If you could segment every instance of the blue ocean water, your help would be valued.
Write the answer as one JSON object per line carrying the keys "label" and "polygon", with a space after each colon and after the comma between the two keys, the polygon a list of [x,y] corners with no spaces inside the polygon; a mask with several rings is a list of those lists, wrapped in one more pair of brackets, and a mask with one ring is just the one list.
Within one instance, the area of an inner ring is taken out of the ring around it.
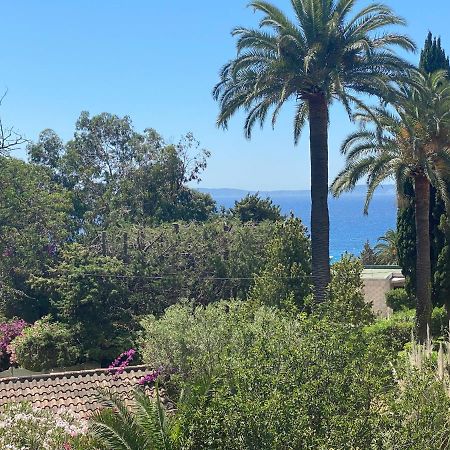
{"label": "blue ocean water", "polygon": [[[338,199],[330,197],[329,202],[330,226],[330,254],[334,260],[339,259],[344,252],[348,252],[359,255],[365,242],[369,241],[371,245],[375,245],[378,238],[384,234],[389,228],[396,229],[396,201],[395,188],[391,186],[382,186],[376,192],[370,206],[368,216],[363,215],[363,211],[366,189],[362,186],[358,186],[353,192],[344,194]],[[278,191],[264,192],[260,191],[260,197],[270,197],[274,203],[280,206],[283,214],[289,214],[291,210],[294,214],[301,219],[309,229],[310,223],[310,209],[311,203],[309,191]],[[235,201],[245,196],[247,192],[229,189],[202,189],[202,191],[210,193],[219,205],[228,208],[233,206]]]}

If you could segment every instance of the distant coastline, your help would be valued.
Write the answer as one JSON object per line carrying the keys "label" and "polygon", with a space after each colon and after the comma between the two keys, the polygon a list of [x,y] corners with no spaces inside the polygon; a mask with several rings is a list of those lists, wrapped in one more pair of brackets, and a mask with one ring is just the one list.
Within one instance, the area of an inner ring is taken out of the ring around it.
{"label": "distant coastline", "polygon": [[[249,193],[252,194],[259,193],[261,197],[284,196],[310,195],[310,190],[305,189],[295,190],[251,190],[231,188],[195,188],[201,192],[210,194],[214,197],[237,197],[241,198]],[[395,195],[396,191],[395,185],[382,185],[375,193],[375,195]],[[366,185],[357,185],[352,192],[344,194],[344,196],[353,195],[365,195],[367,190]]]}
{"label": "distant coastline", "polygon": [[[384,185],[375,192],[367,217],[363,213],[363,208],[366,191],[366,186],[360,185],[351,192],[343,194],[340,198],[336,199],[331,196],[329,200],[330,224],[330,254],[334,260],[339,259],[344,252],[348,252],[357,255],[361,252],[365,242],[369,241],[371,245],[375,245],[378,238],[388,230],[396,228],[396,190],[394,185]],[[310,223],[310,190],[287,190],[259,191],[229,188],[197,188],[200,192],[209,193],[217,203],[219,207],[229,208],[249,193],[259,192],[260,196],[271,198],[274,204],[279,205],[283,214],[288,214],[292,211],[296,216],[301,218],[308,228]]]}

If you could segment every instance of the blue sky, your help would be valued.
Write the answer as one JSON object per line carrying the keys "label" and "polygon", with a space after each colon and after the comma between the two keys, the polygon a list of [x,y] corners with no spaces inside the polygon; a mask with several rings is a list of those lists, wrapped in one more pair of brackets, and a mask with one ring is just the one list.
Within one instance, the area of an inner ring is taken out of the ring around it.
{"label": "blue sky", "polygon": [[[309,167],[307,131],[297,148],[293,144],[291,125],[293,107],[288,105],[274,131],[269,125],[263,130],[256,129],[251,141],[245,140],[242,130],[242,116],[236,116],[227,131],[217,129],[215,123],[218,107],[211,97],[212,86],[217,82],[219,68],[235,54],[234,40],[229,33],[235,25],[253,26],[259,17],[247,6],[248,0],[191,0],[126,0],[64,0],[15,0],[2,2],[0,90],[8,89],[8,94],[0,111],[4,122],[13,125],[30,139],[36,139],[41,129],[52,128],[64,139],[70,139],[79,111],[86,110],[94,114],[105,111],[130,116],[138,130],[153,126],[170,141],[176,141],[184,132],[191,131],[212,154],[201,187],[230,187],[255,190],[304,189],[309,187]],[[401,0],[387,0],[387,4],[408,21],[407,32],[421,48],[428,30],[442,37],[443,45],[450,53],[450,37],[447,32],[450,7],[448,0],[425,2]],[[344,165],[338,151],[340,143],[353,127],[340,107],[334,105],[331,112],[330,143],[330,179]],[[280,8],[289,8],[289,0],[273,0]],[[368,2],[360,0],[360,6]]]}

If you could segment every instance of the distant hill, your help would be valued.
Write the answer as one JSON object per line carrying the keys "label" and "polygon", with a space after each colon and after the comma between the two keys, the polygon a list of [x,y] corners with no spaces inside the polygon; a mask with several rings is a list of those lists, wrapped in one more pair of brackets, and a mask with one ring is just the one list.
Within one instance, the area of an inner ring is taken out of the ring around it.
{"label": "distant hill", "polygon": [[[259,191],[260,197],[297,197],[307,195],[309,196],[310,192],[309,190],[278,190],[266,191],[262,190],[258,191],[229,188],[198,188],[197,190],[203,193],[208,193],[214,198],[231,198],[238,199],[247,195],[248,193],[253,194]],[[375,193],[375,195],[395,195],[396,190],[394,185],[384,185],[379,187]],[[367,189],[365,185],[358,185],[352,192],[345,195],[350,195],[354,194],[359,195],[365,195]]]}

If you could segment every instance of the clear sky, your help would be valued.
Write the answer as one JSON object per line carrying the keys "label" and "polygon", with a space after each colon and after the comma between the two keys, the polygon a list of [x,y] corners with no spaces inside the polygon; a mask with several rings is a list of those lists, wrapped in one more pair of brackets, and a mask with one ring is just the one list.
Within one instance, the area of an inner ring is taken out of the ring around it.
{"label": "clear sky", "polygon": [[[292,106],[286,107],[274,132],[269,125],[263,130],[256,129],[251,141],[245,140],[242,130],[242,116],[237,116],[232,120],[228,131],[217,129],[215,124],[218,108],[211,95],[212,88],[218,79],[218,71],[224,63],[235,55],[234,39],[229,34],[235,25],[253,26],[259,17],[247,6],[248,0],[191,0],[97,0],[16,0],[1,2],[0,40],[1,44],[0,90],[8,89],[8,94],[0,111],[4,122],[13,125],[30,139],[36,139],[41,129],[52,128],[65,140],[72,136],[76,119],[83,109],[95,114],[105,111],[131,117],[138,131],[152,126],[169,140],[176,141],[184,132],[191,131],[212,154],[201,187],[229,187],[259,190],[290,189],[305,189],[309,187],[309,168],[307,132],[297,148],[292,144]],[[442,37],[443,46],[450,52],[449,20],[450,16],[450,2],[446,0],[421,1],[415,0],[386,0],[387,4],[408,21],[407,32],[421,48],[428,30]],[[341,141],[353,128],[341,108],[334,106],[331,113],[330,140],[330,179],[344,165],[338,150]],[[272,0],[280,7],[289,9],[290,0]],[[418,60],[418,55],[412,55],[411,60]],[[361,0],[359,6],[365,5],[367,1]]]}

